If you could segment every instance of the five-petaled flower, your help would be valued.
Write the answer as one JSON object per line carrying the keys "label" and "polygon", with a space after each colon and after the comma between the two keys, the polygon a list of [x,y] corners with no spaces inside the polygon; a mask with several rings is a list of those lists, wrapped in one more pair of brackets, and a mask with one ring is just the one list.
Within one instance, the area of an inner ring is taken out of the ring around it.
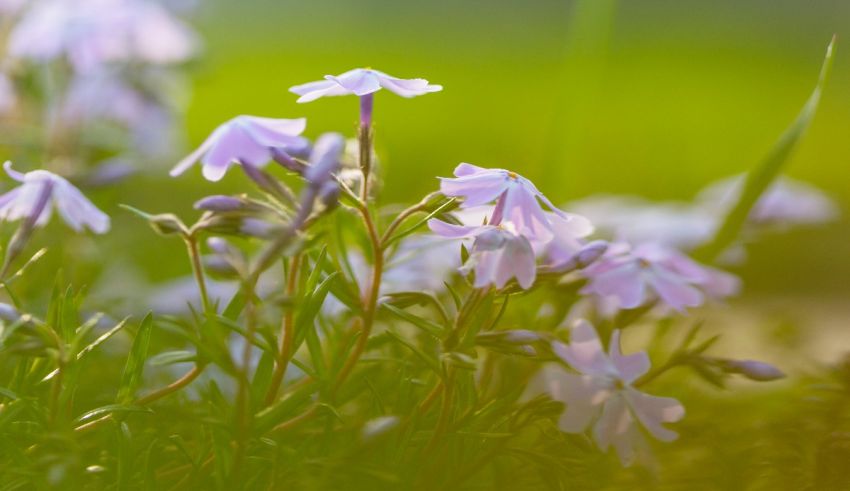
{"label": "five-petaled flower", "polygon": [[636,452],[645,442],[637,422],[658,440],[673,441],[678,435],[661,424],[679,421],[686,414],[683,407],[676,399],[647,395],[633,386],[634,382],[650,370],[650,361],[645,351],[623,356],[620,346],[620,334],[617,329],[612,333],[608,354],[605,353],[594,327],[585,321],[580,321],[571,329],[571,338],[569,346],[559,342],[552,343],[553,352],[565,363],[579,373],[573,373],[554,368],[544,371],[543,377],[547,390],[553,398],[566,404],[566,408],[559,421],[559,426],[564,432],[581,433],[591,426],[594,440],[602,450],[614,447],[622,463],[626,465],[634,459]]}
{"label": "five-petaled flower", "polygon": [[674,249],[655,243],[646,243],[633,247],[625,243],[617,243],[610,246],[604,257],[582,271],[589,281],[581,293],[616,298],[619,308],[636,308],[656,299],[675,310],[683,311],[688,307],[696,307],[703,303],[706,295],[717,298],[732,295],[739,289],[739,280],[732,275],[700,264]]}
{"label": "five-petaled flower", "polygon": [[288,90],[300,96],[297,102],[302,103],[309,102],[325,96],[335,96],[352,94],[362,97],[376,92],[384,88],[398,95],[405,97],[412,97],[442,90],[442,86],[431,84],[425,79],[401,79],[371,68],[357,68],[336,76],[326,75],[324,80],[316,81],[294,86]]}
{"label": "five-petaled flower", "polygon": [[523,235],[532,240],[545,241],[551,239],[553,233],[551,221],[542,207],[538,199],[547,205],[553,213],[563,218],[567,218],[566,214],[553,205],[534,185],[531,181],[514,172],[502,169],[487,169],[466,163],[462,163],[454,169],[455,178],[441,178],[441,192],[447,196],[464,198],[463,207],[481,206],[496,200],[496,204],[489,222],[492,225],[498,225],[504,221],[511,222],[519,234]]}
{"label": "five-petaled flower", "polygon": [[436,234],[449,238],[474,238],[470,255],[462,270],[475,272],[474,286],[479,289],[492,284],[501,289],[514,277],[522,288],[527,289],[531,287],[536,277],[535,255],[531,244],[526,237],[518,233],[510,222],[505,222],[499,225],[467,226],[452,225],[437,219],[431,219],[428,223],[429,228]]}
{"label": "five-petaled flower", "polygon": [[11,163],[7,161],[3,167],[11,178],[23,184],[0,196],[0,219],[12,221],[24,218],[32,219],[36,225],[43,225],[48,222],[54,206],[66,223],[76,231],[82,231],[85,227],[98,234],[106,233],[110,227],[110,220],[108,216],[92,204],[79,190],[64,178],[45,170],[37,170],[25,173],[21,173],[14,170]]}
{"label": "five-petaled flower", "polygon": [[300,136],[306,126],[305,118],[293,119],[276,119],[242,115],[232,119],[219,126],[204,142],[201,146],[175,166],[170,173],[171,177],[180,175],[200,159],[202,164],[204,177],[211,181],[219,181],[233,164],[239,164],[257,167],[263,166],[273,158],[276,150],[288,153],[305,151],[309,144],[307,139]]}

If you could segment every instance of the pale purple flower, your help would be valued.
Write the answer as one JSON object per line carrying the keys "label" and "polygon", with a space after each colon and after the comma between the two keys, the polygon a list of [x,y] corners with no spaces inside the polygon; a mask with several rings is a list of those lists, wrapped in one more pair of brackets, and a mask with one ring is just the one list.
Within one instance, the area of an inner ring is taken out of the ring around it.
{"label": "pale purple flower", "polygon": [[575,261],[577,255],[582,252],[587,244],[583,239],[594,233],[594,227],[588,219],[579,215],[564,213],[560,215],[549,213],[552,235],[552,239],[541,246],[550,266],[557,269]]}
{"label": "pale purple flower", "polygon": [[[756,203],[750,213],[749,220],[755,224],[786,225],[819,224],[835,220],[839,213],[837,204],[821,190],[811,185],[785,177],[780,177],[766,190]],[[701,206],[719,215],[725,214],[738,200],[744,184],[744,176],[735,176],[718,182],[701,191],[697,198]]]}
{"label": "pale purple flower", "polygon": [[619,330],[613,331],[607,355],[604,350],[594,327],[585,321],[580,321],[572,328],[569,346],[559,342],[552,343],[553,350],[560,359],[579,373],[575,374],[562,370],[547,370],[544,374],[545,383],[551,396],[567,405],[559,421],[559,427],[567,433],[580,433],[591,427],[594,440],[603,451],[613,446],[623,464],[628,466],[634,459],[637,450],[645,444],[640,426],[658,440],[671,441],[677,438],[678,434],[662,425],[678,421],[684,417],[685,411],[682,405],[673,398],[651,396],[633,387],[634,382],[650,370],[650,361],[646,353],[642,351],[625,356],[621,351]]}
{"label": "pale purple flower", "polygon": [[644,243],[633,248],[624,242],[611,245],[605,256],[581,272],[589,279],[581,293],[617,298],[619,308],[636,308],[656,299],[675,310],[683,311],[688,307],[695,307],[703,304],[706,294],[712,297],[721,297],[733,294],[740,288],[738,279],[727,273],[699,264],[676,250],[656,243]]}
{"label": "pale purple flower", "polygon": [[[43,225],[48,222],[54,206],[65,222],[74,230],[82,231],[85,227],[98,234],[106,233],[110,227],[110,218],[93,205],[78,189],[65,179],[48,171],[39,170],[23,173],[13,170],[11,162],[5,162],[4,167],[9,177],[23,184],[0,196],[0,219],[10,221],[26,218],[38,213],[35,225]],[[46,185],[50,187],[48,205],[42,207],[39,202]]]}
{"label": "pale purple flower", "polygon": [[61,113],[62,119],[69,124],[73,124],[83,121],[88,122],[99,119],[105,119],[115,121],[131,127],[144,120],[151,109],[152,102],[123,80],[114,72],[107,70],[98,70],[75,76],[72,80],[62,106]]}
{"label": "pale purple flower", "polygon": [[487,169],[466,163],[461,163],[454,170],[455,178],[441,178],[441,191],[444,195],[452,197],[463,197],[463,207],[473,207],[497,201],[489,223],[496,226],[504,221],[511,222],[519,234],[534,240],[545,241],[552,237],[552,223],[538,200],[547,205],[554,214],[566,218],[566,214],[554,206],[534,185],[531,181],[514,172],[502,169]]}
{"label": "pale purple flower", "polygon": [[474,287],[483,288],[491,284],[499,288],[503,287],[514,277],[521,288],[527,289],[532,286],[536,277],[536,266],[535,255],[532,245],[526,237],[518,233],[510,222],[505,222],[498,225],[470,226],[454,225],[432,218],[428,223],[429,228],[435,233],[447,238],[474,238],[468,261],[463,267],[463,271],[473,270],[475,274]]}
{"label": "pale purple flower", "polygon": [[299,135],[305,130],[306,122],[305,118],[293,119],[276,119],[242,115],[230,120],[216,128],[201,146],[175,166],[169,174],[178,177],[197,161],[201,161],[204,177],[211,181],[219,181],[233,164],[238,164],[262,167],[271,160],[276,149],[286,152],[296,152],[304,150],[309,144],[307,140]]}
{"label": "pale purple flower", "polygon": [[87,71],[98,67],[105,63],[137,61],[160,64],[185,61],[197,51],[197,42],[193,32],[158,3],[145,0],[42,0],[26,12],[10,33],[8,48],[10,56],[41,62],[49,61],[64,57],[79,71]]}
{"label": "pale purple flower", "polygon": [[297,102],[302,103],[309,102],[325,96],[335,96],[352,94],[362,97],[377,92],[383,88],[403,97],[412,97],[442,90],[442,86],[430,84],[426,79],[402,79],[388,75],[380,71],[367,68],[358,68],[346,72],[338,76],[326,75],[325,80],[317,81],[291,87],[290,91],[300,96]]}
{"label": "pale purple flower", "polygon": [[9,15],[13,15],[19,12],[29,0],[0,0],[0,14]]}
{"label": "pale purple flower", "polygon": [[633,196],[617,196],[602,195],[594,196],[570,203],[569,209],[588,218],[600,232],[610,239],[635,243],[651,242],[661,243],[682,250],[689,250],[710,240],[716,232],[721,217],[716,213],[689,203],[669,202],[655,203]]}

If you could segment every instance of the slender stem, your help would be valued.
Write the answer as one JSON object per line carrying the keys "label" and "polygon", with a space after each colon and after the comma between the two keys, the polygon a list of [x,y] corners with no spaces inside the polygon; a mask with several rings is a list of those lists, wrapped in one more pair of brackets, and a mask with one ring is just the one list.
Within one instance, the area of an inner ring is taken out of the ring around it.
{"label": "slender stem", "polygon": [[185,374],[170,384],[164,387],[150,393],[145,396],[138,399],[134,404],[145,405],[152,403],[165,397],[187,386],[199,376],[203,371],[203,367],[199,365],[195,365]]}
{"label": "slender stem", "polygon": [[204,273],[199,250],[197,240],[194,236],[185,236],[184,239],[192,265],[193,272],[199,291],[204,312],[209,317],[213,312],[212,305],[209,299]]}
{"label": "slender stem", "polygon": [[378,233],[367,207],[359,207],[369,236],[374,256],[372,276],[364,303],[361,327],[357,343],[344,364],[337,378],[335,389],[339,387],[350,374],[365,349],[374,321],[382,276],[384,260]]}
{"label": "slender stem", "polygon": [[[273,402],[277,395],[281,384],[284,378],[288,366],[294,340],[294,308],[288,308],[283,319],[281,329],[281,344],[277,362],[265,400],[265,404],[269,405]],[[287,281],[286,294],[291,297],[295,292],[298,282],[301,262],[301,253],[294,255],[290,260],[290,269]]]}
{"label": "slender stem", "polygon": [[360,199],[364,202],[368,201],[369,189],[369,182],[371,173],[372,125],[373,94],[368,94],[360,97],[360,122],[358,130],[359,153],[360,165],[363,175],[363,179],[361,186]]}
{"label": "slender stem", "polygon": [[303,413],[279,424],[274,427],[272,431],[284,431],[289,430],[302,423],[311,419],[318,414],[319,405],[313,405]]}
{"label": "slender stem", "polygon": [[445,379],[441,409],[438,421],[431,438],[425,449],[425,453],[431,453],[439,443],[440,438],[444,435],[449,426],[453,402],[454,382],[454,372],[450,367]]}
{"label": "slender stem", "polygon": [[381,238],[381,242],[382,248],[386,248],[394,232],[404,221],[404,220],[418,212],[423,211],[424,205],[420,203],[404,210],[392,221],[383,234]]}
{"label": "slender stem", "polygon": [[384,253],[380,236],[367,204],[370,192],[369,185],[369,179],[371,172],[371,143],[372,137],[371,130],[373,99],[372,94],[368,94],[360,98],[360,124],[358,133],[360,166],[363,173],[363,179],[361,184],[360,201],[356,207],[361,215],[369,238],[373,256],[373,266],[372,275],[367,294],[363,302],[363,313],[359,337],[356,344],[343,365],[334,387],[334,391],[347,379],[365,349],[373,326],[383,271],[384,261]]}
{"label": "slender stem", "polygon": [[255,297],[255,283],[245,286],[246,304],[246,320],[247,326],[245,336],[245,343],[242,354],[242,366],[237,378],[238,384],[235,417],[237,427],[236,438],[236,448],[234,453],[232,473],[231,478],[236,482],[239,478],[241,465],[246,455],[250,424],[251,420],[249,387],[250,363],[253,342],[256,329],[256,306],[254,301]]}
{"label": "slender stem", "polygon": [[445,386],[443,380],[439,379],[437,383],[422,402],[418,405],[418,411],[421,415],[428,411],[433,403],[437,400],[437,398],[442,392]]}
{"label": "slender stem", "polygon": [[680,358],[674,355],[664,364],[653,370],[634,382],[631,386],[635,387],[641,387],[654,380],[671,369],[680,365]]}
{"label": "slender stem", "polygon": [[[138,405],[147,405],[159,400],[187,386],[199,376],[203,371],[203,367],[196,365],[187,373],[167,386],[152,392],[145,396],[136,400],[133,404]],[[112,418],[111,414],[102,417],[79,426],[75,428],[75,432],[87,432],[99,426]]]}

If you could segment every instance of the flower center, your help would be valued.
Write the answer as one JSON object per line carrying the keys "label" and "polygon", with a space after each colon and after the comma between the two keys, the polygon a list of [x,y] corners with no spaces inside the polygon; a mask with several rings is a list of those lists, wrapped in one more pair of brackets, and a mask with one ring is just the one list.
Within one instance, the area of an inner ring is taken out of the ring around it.
{"label": "flower center", "polygon": [[513,180],[517,180],[518,178],[518,174],[514,172],[510,171],[508,171],[507,174],[509,178]]}
{"label": "flower center", "polygon": [[640,267],[640,268],[644,269],[648,269],[651,267],[651,263],[648,260],[641,258],[637,260]]}

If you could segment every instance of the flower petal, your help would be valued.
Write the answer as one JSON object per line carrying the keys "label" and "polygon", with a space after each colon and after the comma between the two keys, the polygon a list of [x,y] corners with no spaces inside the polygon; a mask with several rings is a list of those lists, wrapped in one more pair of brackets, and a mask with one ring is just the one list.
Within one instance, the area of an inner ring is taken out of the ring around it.
{"label": "flower petal", "polygon": [[677,400],[672,398],[652,396],[641,392],[633,388],[627,388],[624,395],[635,415],[644,427],[657,439],[663,441],[671,441],[679,437],[677,433],[664,427],[661,423],[671,423],[681,420],[685,414],[685,409]]}
{"label": "flower petal", "polygon": [[619,373],[624,383],[630,384],[640,377],[648,372],[650,368],[650,361],[646,352],[639,352],[628,355],[621,354],[620,337],[620,330],[614,330],[611,337],[609,349],[609,357]]}
{"label": "flower petal", "polygon": [[570,332],[570,344],[553,343],[553,349],[556,355],[576,370],[585,374],[607,376],[611,374],[611,364],[607,358],[595,329],[590,323],[584,320],[578,320]]}

